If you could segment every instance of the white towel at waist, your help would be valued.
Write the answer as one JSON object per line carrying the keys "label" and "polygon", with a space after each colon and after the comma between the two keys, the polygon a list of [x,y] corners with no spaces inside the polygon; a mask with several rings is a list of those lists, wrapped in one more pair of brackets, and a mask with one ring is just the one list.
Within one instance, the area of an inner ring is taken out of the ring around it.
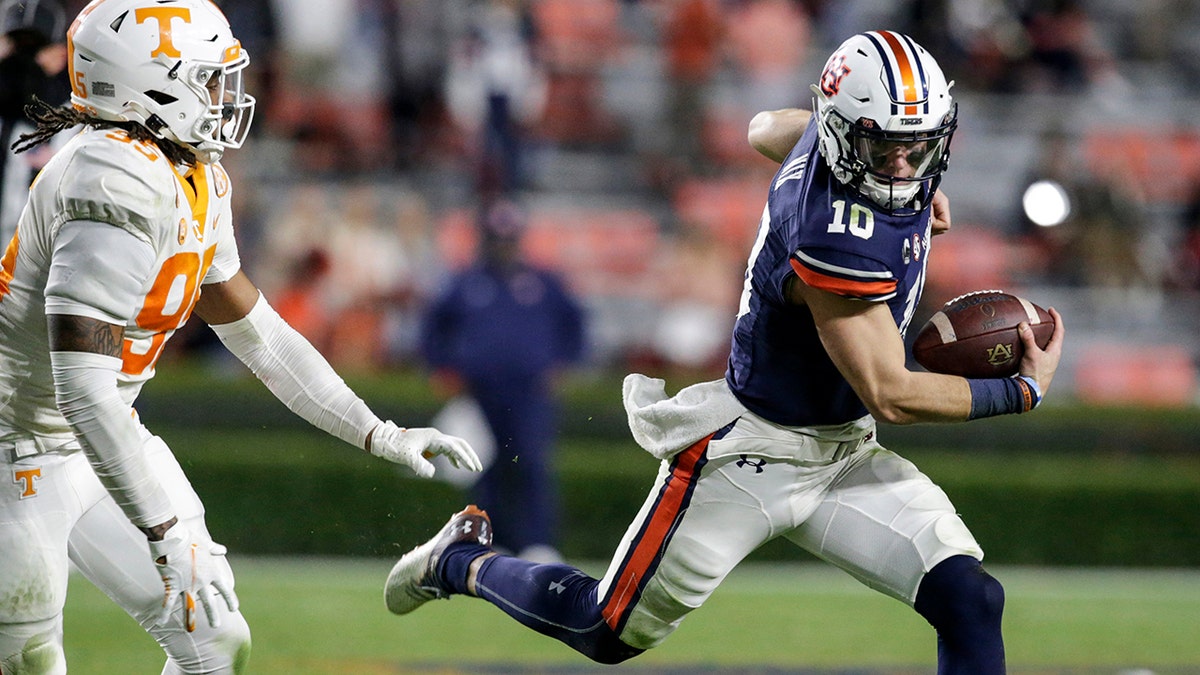
{"label": "white towel at waist", "polygon": [[691,385],[670,397],[665,393],[665,380],[634,373],[626,376],[623,383],[622,395],[630,429],[636,442],[660,461],[667,459],[745,414],[747,410],[734,396],[723,379]]}

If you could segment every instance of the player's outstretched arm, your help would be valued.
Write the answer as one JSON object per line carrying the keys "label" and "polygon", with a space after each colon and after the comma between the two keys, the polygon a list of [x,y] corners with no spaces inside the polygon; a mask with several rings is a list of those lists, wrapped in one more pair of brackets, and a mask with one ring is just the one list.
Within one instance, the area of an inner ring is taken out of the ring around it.
{"label": "player's outstretched arm", "polygon": [[753,148],[767,158],[779,163],[788,155],[802,135],[811,117],[811,111],[795,108],[787,108],[778,110],[758,112],[751,120],[748,131],[748,141]]}
{"label": "player's outstretched arm", "polygon": [[379,419],[350,388],[311,344],[280,317],[242,271],[227,281],[206,285],[194,311],[210,325],[221,340],[289,409],[322,430],[382,458],[409,466],[420,477],[431,477],[435,469],[427,457],[444,454],[455,466],[479,471],[483,466],[467,442],[432,429],[405,429]]}

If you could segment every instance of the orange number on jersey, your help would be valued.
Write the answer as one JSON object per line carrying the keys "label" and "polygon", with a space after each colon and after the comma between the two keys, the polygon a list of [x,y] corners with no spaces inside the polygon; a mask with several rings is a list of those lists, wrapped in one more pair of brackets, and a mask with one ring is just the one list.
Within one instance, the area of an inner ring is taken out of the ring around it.
{"label": "orange number on jersey", "polygon": [[156,161],[159,156],[155,149],[151,146],[128,135],[125,131],[117,129],[107,133],[106,137],[123,142],[132,144],[137,151],[151,161]]}
{"label": "orange number on jersey", "polygon": [[146,297],[141,310],[135,320],[138,327],[155,332],[147,349],[141,353],[133,352],[134,342],[129,339],[124,340],[122,371],[127,374],[138,375],[153,367],[163,349],[168,334],[182,326],[189,317],[200,294],[200,281],[212,262],[217,247],[213,246],[206,250],[202,261],[199,254],[192,252],[180,252],[164,261]]}
{"label": "orange number on jersey", "polygon": [[19,245],[18,238],[15,233],[11,239],[0,263],[0,301],[9,293],[9,285],[13,277]]}

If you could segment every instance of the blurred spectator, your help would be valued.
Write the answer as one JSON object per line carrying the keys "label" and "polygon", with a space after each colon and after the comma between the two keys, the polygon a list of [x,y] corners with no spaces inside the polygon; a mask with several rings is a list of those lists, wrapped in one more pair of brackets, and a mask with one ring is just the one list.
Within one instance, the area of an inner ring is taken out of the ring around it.
{"label": "blurred spectator", "polygon": [[521,249],[525,217],[512,202],[484,203],[479,215],[480,250],[477,262],[454,276],[429,307],[421,331],[422,352],[433,371],[435,389],[448,398],[462,394],[475,399],[483,413],[495,442],[496,458],[473,487],[473,500],[508,528],[496,533],[496,544],[527,557],[548,560],[558,559],[556,528],[559,498],[551,457],[557,433],[556,404],[554,397],[555,374],[565,365],[580,361],[584,346],[583,312],[558,275],[525,262]]}
{"label": "blurred spectator", "polygon": [[532,13],[522,0],[484,0],[473,14],[473,20],[465,33],[456,41],[451,55],[445,84],[447,104],[457,126],[467,135],[469,155],[475,164],[480,192],[506,194],[524,186],[528,127],[542,115],[547,97],[547,81],[535,54],[537,32]]}
{"label": "blurred spectator", "polygon": [[797,85],[800,70],[804,64],[810,45],[810,20],[803,5],[793,0],[736,0],[730,3],[732,10],[728,20],[730,35],[730,48],[735,66],[739,70],[742,81],[738,97],[739,102],[746,112],[746,120],[754,112],[795,106],[807,102],[810,96],[807,88]]}
{"label": "blurred spectator", "polygon": [[389,75],[385,83],[392,124],[392,143],[395,167],[402,170],[412,168],[433,144],[444,110],[442,91],[447,69],[448,15],[451,11],[446,0],[389,0],[385,5],[385,70]]}
{"label": "blurred spectator", "polygon": [[1021,69],[1016,65],[1027,58],[1030,48],[1029,39],[1017,4],[1002,0],[914,0],[908,8],[911,35],[933,53],[946,54],[943,64],[963,86],[982,91],[1013,92],[1022,87]]}
{"label": "blurred spectator", "polygon": [[[247,71],[246,89],[260,101],[269,102],[275,100],[280,74],[280,45],[279,25],[275,10],[275,3],[271,0],[219,0],[218,4],[228,20],[234,33],[252,58]],[[259,133],[264,129],[260,125],[251,129],[251,133]]]}
{"label": "blurred spectator", "polygon": [[387,95],[390,73],[386,71],[389,34],[387,25],[392,0],[323,0],[317,12],[310,0],[271,0],[277,11],[279,47],[287,56],[281,61],[280,80],[273,100],[260,100],[266,108],[275,133],[292,141],[292,166],[308,170],[354,173],[386,168],[393,163]]}
{"label": "blurred spectator", "polygon": [[29,187],[35,175],[70,134],[63,132],[54,142],[20,154],[13,153],[11,147],[21,134],[31,132],[35,129],[25,116],[24,108],[36,97],[53,105],[67,103],[70,94],[65,40],[66,16],[58,0],[4,0],[0,5],[0,82],[0,252],[5,247],[15,231],[17,221],[26,201]]}
{"label": "blurred spectator", "polygon": [[677,371],[693,379],[699,373],[714,377],[724,371],[729,351],[729,337],[736,318],[741,287],[736,282],[744,276],[745,254],[715,236],[701,224],[684,221],[675,235],[664,241],[663,252],[657,257],[660,265],[657,276],[656,295],[659,305],[659,314],[653,337],[653,347],[658,361],[654,366]]}
{"label": "blurred spectator", "polygon": [[1192,291],[1200,291],[1200,183],[1196,183],[1190,198],[1184,208],[1182,216],[1182,227],[1168,274],[1168,282],[1172,287]]}
{"label": "blurred spectator", "polygon": [[329,312],[337,317],[331,326],[330,345],[326,357],[341,368],[364,371],[376,369],[389,359],[391,347],[387,326],[393,300],[403,301],[404,288],[411,276],[411,264],[404,252],[398,250],[398,240],[391,216],[391,195],[370,182],[350,187],[345,185],[329,202],[336,225],[323,234],[321,239],[330,257],[330,292],[327,296]]}
{"label": "blurred spectator", "polygon": [[291,265],[286,283],[276,292],[273,304],[279,314],[294,328],[320,350],[328,349],[329,327],[329,316],[323,305],[322,287],[329,275],[330,261],[328,253],[320,247],[312,247]]}
{"label": "blurred spectator", "polygon": [[1026,233],[1041,251],[1049,279],[1055,282],[1112,289],[1146,288],[1157,284],[1157,274],[1146,265],[1142,256],[1146,226],[1145,204],[1131,181],[1123,179],[1119,168],[1104,172],[1097,167],[1083,168],[1074,144],[1076,139],[1056,128],[1043,135],[1039,162],[1022,185],[1021,203],[1025,212]]}
{"label": "blurred spectator", "polygon": [[424,298],[429,296],[437,282],[437,276],[440,269],[435,242],[431,230],[434,226],[427,200],[418,193],[394,194],[395,211],[392,215],[392,229],[381,237],[378,243],[384,259],[394,271],[379,291],[376,301],[383,309],[382,337],[385,349],[384,356],[386,365],[407,365],[419,360],[419,330]]}
{"label": "blurred spectator", "polygon": [[1095,22],[1078,0],[1052,0],[1048,2],[1014,2],[1006,0],[913,0],[905,10],[913,37],[935,51],[949,55],[951,69],[963,86],[982,91],[1005,93],[1045,93],[1078,92],[1097,87],[1120,87],[1125,85],[1117,72],[1113,51],[1100,39]]}
{"label": "blurred spectator", "polygon": [[673,155],[693,166],[701,164],[703,160],[701,131],[708,102],[708,88],[718,68],[724,34],[724,21],[718,0],[670,0],[663,38],[666,59],[668,64],[669,96],[670,149]]}
{"label": "blurred spectator", "polygon": [[1025,16],[1025,24],[1030,43],[1029,67],[1024,91],[1050,92],[1079,91],[1091,85],[1107,84],[1116,77],[1114,61],[1107,48],[1101,43],[1092,20],[1078,0],[1053,0],[1034,4]]}
{"label": "blurred spectator", "polygon": [[814,38],[820,40],[819,51],[831,50],[851,35],[867,30],[896,26],[899,22],[899,18],[908,3],[915,0],[907,0],[903,2],[886,2],[879,0],[798,0],[797,4],[812,17],[815,24]]}

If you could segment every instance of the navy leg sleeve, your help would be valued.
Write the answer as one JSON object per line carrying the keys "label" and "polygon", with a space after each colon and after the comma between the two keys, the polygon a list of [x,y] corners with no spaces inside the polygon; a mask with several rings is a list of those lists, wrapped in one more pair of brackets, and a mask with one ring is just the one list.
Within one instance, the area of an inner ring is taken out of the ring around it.
{"label": "navy leg sleeve", "polygon": [[921,583],[914,607],[938,632],[938,675],[1001,675],[1006,672],[1005,658],[1001,629],[1004,595],[1002,585],[987,573],[976,559],[965,554],[946,559],[927,573]]}
{"label": "navy leg sleeve", "polygon": [[602,618],[597,599],[598,581],[571,566],[560,564],[538,564],[507,556],[495,556],[483,562],[476,577],[477,594],[526,626],[560,641],[596,662],[615,665],[643,652],[622,642]]}

